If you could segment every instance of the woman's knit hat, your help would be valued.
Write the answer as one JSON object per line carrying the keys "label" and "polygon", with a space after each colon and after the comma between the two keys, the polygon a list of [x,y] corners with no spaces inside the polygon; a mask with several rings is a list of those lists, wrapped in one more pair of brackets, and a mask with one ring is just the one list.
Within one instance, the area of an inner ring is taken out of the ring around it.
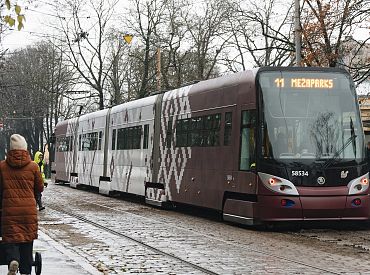
{"label": "woman's knit hat", "polygon": [[10,138],[10,150],[27,150],[27,143],[24,137],[18,134],[13,134]]}

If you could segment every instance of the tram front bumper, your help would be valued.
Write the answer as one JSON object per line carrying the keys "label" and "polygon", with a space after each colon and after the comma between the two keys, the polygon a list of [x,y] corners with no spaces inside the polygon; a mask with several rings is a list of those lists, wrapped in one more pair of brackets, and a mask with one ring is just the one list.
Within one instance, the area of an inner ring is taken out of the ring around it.
{"label": "tram front bumper", "polygon": [[258,212],[257,210],[258,220],[265,221],[314,220],[366,220],[370,218],[370,198],[368,194],[364,195],[350,196],[266,196],[258,196]]}

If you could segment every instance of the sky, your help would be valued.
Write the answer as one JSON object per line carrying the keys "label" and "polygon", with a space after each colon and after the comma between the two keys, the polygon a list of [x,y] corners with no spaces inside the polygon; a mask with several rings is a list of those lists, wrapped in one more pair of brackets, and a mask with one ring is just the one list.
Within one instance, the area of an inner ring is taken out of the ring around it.
{"label": "sky", "polygon": [[[52,6],[47,0],[41,0],[33,1],[33,4],[26,3],[27,0],[18,0],[19,5],[22,7],[22,14],[25,14],[26,20],[24,24],[24,28],[19,32],[15,26],[6,36],[2,38],[2,45],[4,49],[14,50],[28,46],[53,36],[58,37],[62,35],[51,26],[60,20],[60,16],[69,16],[62,13],[58,15]],[[88,27],[94,25],[96,21],[96,17],[84,20]],[[128,1],[123,1],[119,3],[125,4]]]}
{"label": "sky", "polygon": [[18,2],[22,9],[21,13],[25,15],[26,20],[24,23],[24,28],[20,31],[15,27],[10,30],[2,39],[2,45],[4,49],[14,50],[20,48],[22,48],[35,43],[53,34],[53,30],[50,28],[48,26],[52,19],[56,19],[55,17],[51,16],[53,13],[47,3],[40,0],[37,1],[37,4],[29,4],[24,1],[18,1]]}
{"label": "sky", "polygon": [[[18,0],[17,3],[22,7],[22,11],[25,15],[26,19],[23,30],[19,31],[15,28],[11,30],[9,34],[2,38],[2,44],[5,49],[13,50],[27,46],[35,43],[50,36],[56,35],[54,36],[60,35],[49,26],[54,22],[57,22],[59,19],[48,0],[41,0],[33,1],[33,3],[27,3],[27,0]],[[355,38],[363,40],[369,37],[369,30],[360,30],[355,33]],[[118,5],[124,5],[128,1],[123,1]],[[89,20],[94,21],[94,18]],[[92,25],[95,22],[91,22]]]}

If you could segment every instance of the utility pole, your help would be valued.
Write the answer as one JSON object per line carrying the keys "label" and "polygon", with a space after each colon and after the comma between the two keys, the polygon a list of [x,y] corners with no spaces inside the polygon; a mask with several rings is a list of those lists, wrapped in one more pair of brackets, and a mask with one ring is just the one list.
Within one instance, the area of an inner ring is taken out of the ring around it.
{"label": "utility pole", "polygon": [[[131,66],[128,66],[128,70],[126,70],[127,88],[127,100],[130,101],[131,101]],[[130,44],[133,38],[133,35],[128,33],[127,32],[124,36],[124,39],[128,45]],[[129,50],[130,52],[130,47]]]}
{"label": "utility pole", "polygon": [[301,36],[300,17],[300,2],[299,0],[295,0],[295,35],[296,53],[296,66],[302,66],[301,61]]}
{"label": "utility pole", "polygon": [[161,90],[161,49],[159,45],[157,48],[157,55],[156,53],[157,61],[157,91],[160,92]]}

